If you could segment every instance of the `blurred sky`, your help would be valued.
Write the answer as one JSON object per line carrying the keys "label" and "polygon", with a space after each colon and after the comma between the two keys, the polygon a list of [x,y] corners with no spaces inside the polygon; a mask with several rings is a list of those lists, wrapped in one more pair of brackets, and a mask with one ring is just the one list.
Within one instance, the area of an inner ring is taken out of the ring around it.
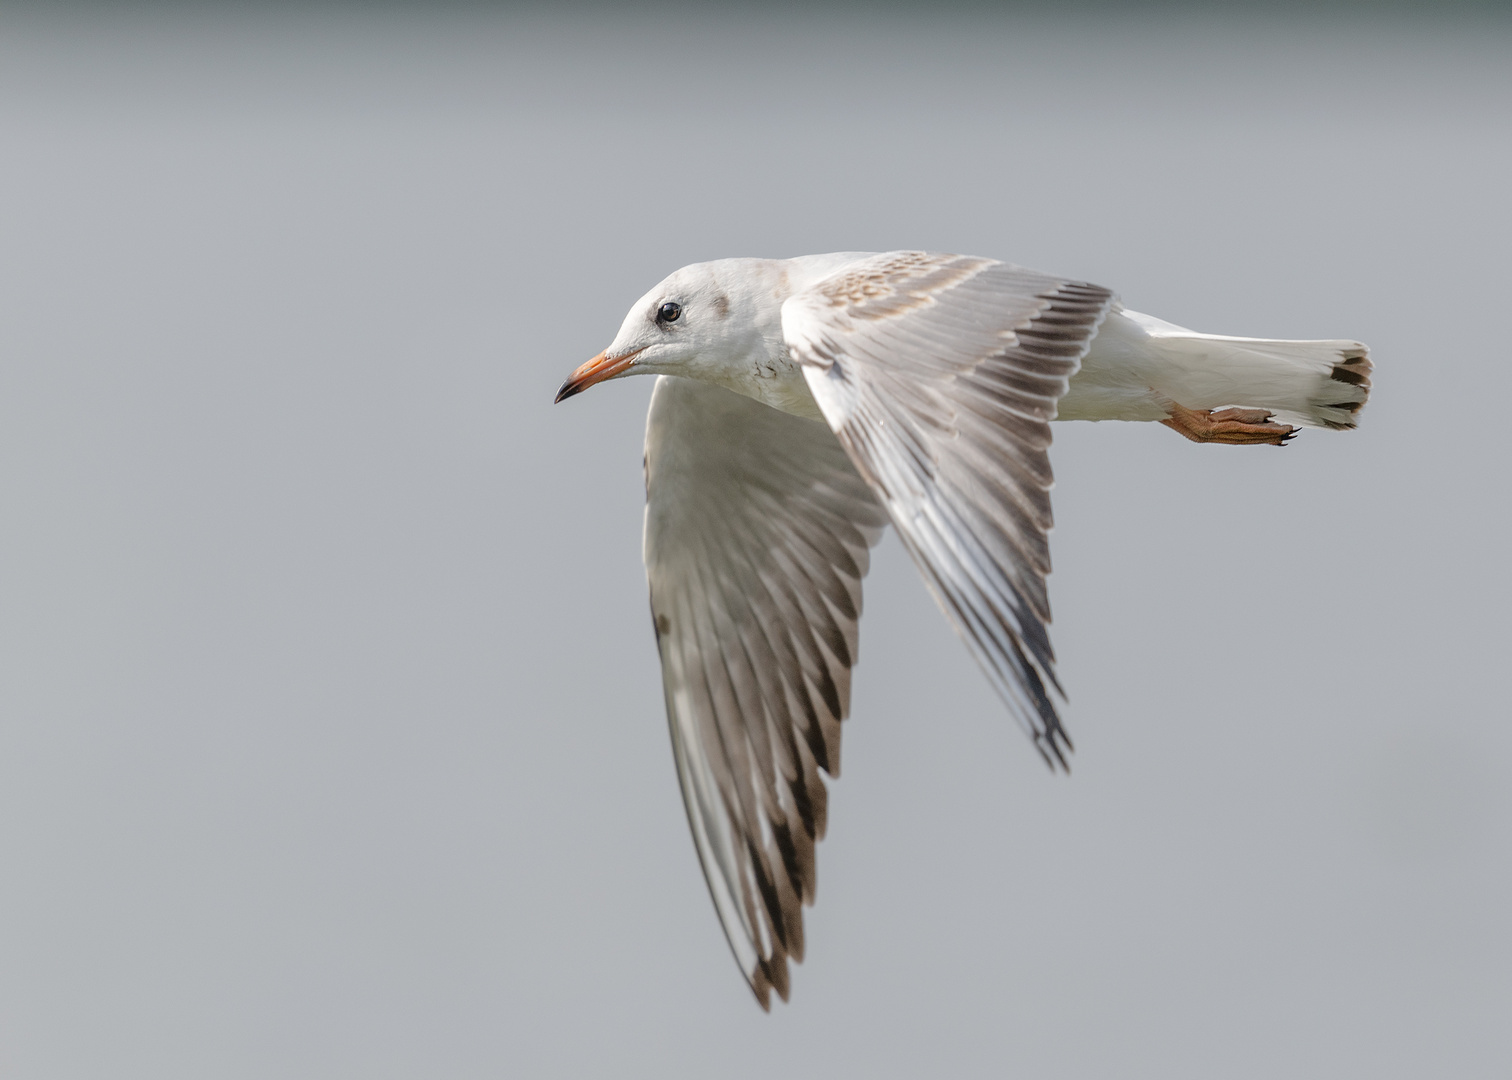
{"label": "blurred sky", "polygon": [[[1512,1063],[1512,748],[1506,682],[1512,636],[1506,405],[1512,395],[1506,314],[1512,290],[1512,22],[1478,10],[1207,15],[1193,8],[746,11],[120,7],[0,8],[0,1073],[9,1078],[660,1076],[1505,1077]],[[891,539],[869,577],[861,662],[794,1002],[763,1015],[733,965],[701,879],[672,770],[640,560],[642,423],[652,381],[629,379],[552,408],[564,374],[610,341],[630,303],[673,268],[705,258],[908,247],[986,254],[1116,287],[1130,306],[1204,331],[1284,337],[1357,337],[1373,346],[1377,386],[1358,433],[1307,432],[1286,450],[1193,445],[1157,425],[1058,425],[1055,635],[1077,748],[1071,778],[1050,776],[975,669]]]}

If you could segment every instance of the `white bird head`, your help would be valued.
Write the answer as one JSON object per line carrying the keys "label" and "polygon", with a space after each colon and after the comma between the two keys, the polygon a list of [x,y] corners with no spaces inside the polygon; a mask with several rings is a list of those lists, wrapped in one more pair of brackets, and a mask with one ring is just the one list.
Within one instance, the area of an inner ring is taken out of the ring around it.
{"label": "white bird head", "polygon": [[673,273],[645,295],[630,310],[611,346],[574,371],[556,394],[559,402],[605,380],[633,374],[673,374],[720,383],[784,347],[781,340],[781,304],[792,292],[786,260],[732,259],[687,266]]}

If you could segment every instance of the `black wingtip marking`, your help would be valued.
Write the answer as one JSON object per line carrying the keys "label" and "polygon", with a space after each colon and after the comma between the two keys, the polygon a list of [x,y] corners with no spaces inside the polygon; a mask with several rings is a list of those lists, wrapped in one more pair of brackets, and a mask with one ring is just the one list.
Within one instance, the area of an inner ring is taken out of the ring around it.
{"label": "black wingtip marking", "polygon": [[1059,771],[1067,774],[1071,772],[1068,755],[1075,750],[1069,735],[1057,723],[1042,734],[1036,735],[1034,743],[1042,758],[1053,773]]}

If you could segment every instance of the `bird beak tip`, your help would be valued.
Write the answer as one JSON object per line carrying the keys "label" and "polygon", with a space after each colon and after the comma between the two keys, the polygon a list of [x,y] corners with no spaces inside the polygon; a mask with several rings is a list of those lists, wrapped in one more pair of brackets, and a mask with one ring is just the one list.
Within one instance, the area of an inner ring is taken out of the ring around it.
{"label": "bird beak tip", "polygon": [[606,350],[582,365],[569,376],[557,393],[554,404],[578,394],[599,382],[624,374],[630,367],[635,357],[644,351],[644,347],[613,358],[609,357]]}

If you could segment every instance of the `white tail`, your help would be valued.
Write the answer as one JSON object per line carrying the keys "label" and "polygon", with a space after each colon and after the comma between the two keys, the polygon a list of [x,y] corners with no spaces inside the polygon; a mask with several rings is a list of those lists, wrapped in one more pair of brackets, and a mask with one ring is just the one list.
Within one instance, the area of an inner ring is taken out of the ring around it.
{"label": "white tail", "polygon": [[1130,310],[1122,313],[1140,327],[1165,361],[1167,386],[1155,386],[1188,408],[1207,409],[1234,406],[1268,409],[1284,422],[1335,429],[1352,429],[1369,394],[1372,365],[1365,344],[1349,340],[1277,340],[1200,334]]}

